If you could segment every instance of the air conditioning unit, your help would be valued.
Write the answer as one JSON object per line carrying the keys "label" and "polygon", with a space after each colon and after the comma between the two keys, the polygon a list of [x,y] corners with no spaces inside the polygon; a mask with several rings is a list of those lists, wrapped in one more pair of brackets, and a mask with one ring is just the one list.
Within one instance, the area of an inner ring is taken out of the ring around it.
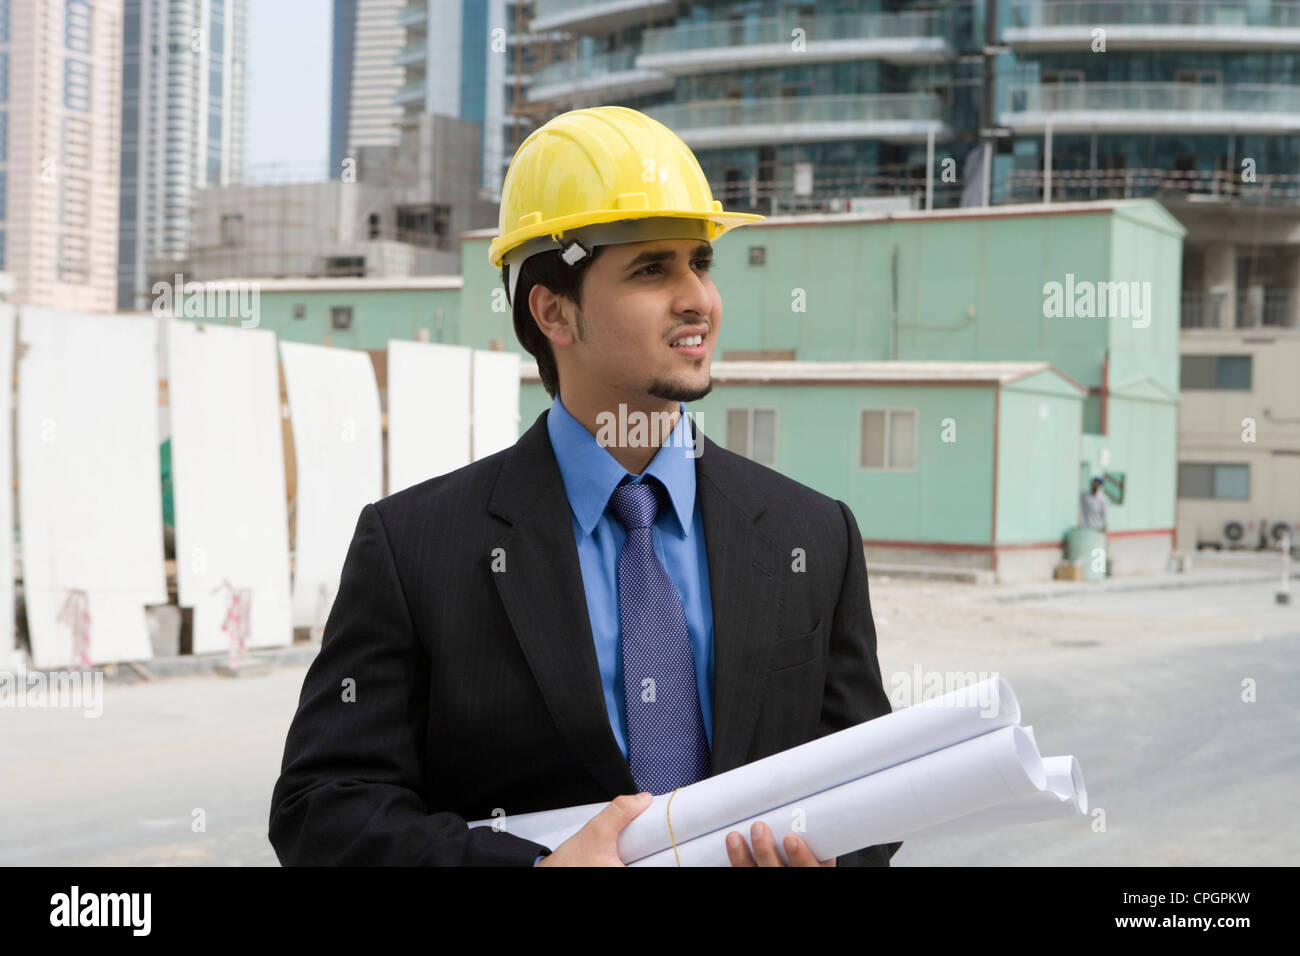
{"label": "air conditioning unit", "polygon": [[1300,521],[1272,520],[1267,523],[1266,536],[1267,546],[1271,548],[1279,548],[1284,535],[1289,533],[1290,539],[1290,545],[1293,550],[1300,546]]}
{"label": "air conditioning unit", "polygon": [[1221,534],[1221,548],[1225,550],[1246,549],[1255,550],[1259,548],[1261,529],[1261,523],[1252,519],[1229,519],[1224,523]]}

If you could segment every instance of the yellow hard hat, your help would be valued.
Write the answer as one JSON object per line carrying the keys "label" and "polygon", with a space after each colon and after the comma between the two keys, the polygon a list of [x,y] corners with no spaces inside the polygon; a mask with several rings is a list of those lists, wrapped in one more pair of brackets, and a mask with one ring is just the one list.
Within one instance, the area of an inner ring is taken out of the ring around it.
{"label": "yellow hard hat", "polygon": [[[707,180],[692,150],[666,126],[636,110],[616,105],[573,110],[555,117],[526,137],[513,157],[502,187],[498,233],[489,246],[489,261],[495,267],[520,263],[529,255],[551,248],[571,248],[575,239],[586,245],[654,238],[671,238],[663,233],[678,231],[686,238],[716,239],[731,228],[765,219],[763,215],[724,211],[720,201],[714,200]],[[617,221],[628,228],[598,228]]]}

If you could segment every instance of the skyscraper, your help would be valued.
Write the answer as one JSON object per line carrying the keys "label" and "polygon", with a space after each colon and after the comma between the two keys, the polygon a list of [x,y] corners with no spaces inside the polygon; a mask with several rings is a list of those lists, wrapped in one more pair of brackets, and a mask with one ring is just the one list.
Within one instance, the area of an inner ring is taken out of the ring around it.
{"label": "skyscraper", "polygon": [[522,137],[511,133],[524,119],[508,115],[508,84],[519,60],[515,49],[521,44],[532,45],[537,38],[513,29],[517,4],[512,0],[443,0],[434,4],[425,0],[409,0],[398,15],[407,39],[397,62],[405,71],[405,81],[397,92],[396,102],[408,117],[423,112],[477,122],[482,130],[479,147],[482,160],[481,188],[498,195],[506,165]]}
{"label": "skyscraper", "polygon": [[146,266],[150,259],[179,258],[185,254],[194,190],[239,182],[243,171],[247,0],[126,0],[122,28],[123,53],[121,75],[121,211],[116,305],[122,309],[146,308],[151,298]]}
{"label": "skyscraper", "polygon": [[119,80],[121,68],[122,0],[0,0],[0,241],[3,245],[3,268],[13,276],[13,300],[31,304],[91,311],[112,311],[118,208]]}
{"label": "skyscraper", "polygon": [[397,145],[399,138],[399,122],[403,112],[394,99],[405,73],[398,61],[403,54],[404,29],[397,21],[404,0],[334,0],[331,94],[330,165],[331,177],[338,177],[344,158],[357,147]]}

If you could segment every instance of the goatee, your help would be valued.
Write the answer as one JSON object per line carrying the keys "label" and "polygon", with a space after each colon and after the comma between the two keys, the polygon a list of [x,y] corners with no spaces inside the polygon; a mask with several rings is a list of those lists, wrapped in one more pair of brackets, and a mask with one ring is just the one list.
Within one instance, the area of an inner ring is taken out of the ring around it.
{"label": "goatee", "polygon": [[672,401],[687,402],[695,401],[708,395],[712,389],[711,376],[704,386],[687,386],[664,380],[654,380],[648,388],[648,395]]}

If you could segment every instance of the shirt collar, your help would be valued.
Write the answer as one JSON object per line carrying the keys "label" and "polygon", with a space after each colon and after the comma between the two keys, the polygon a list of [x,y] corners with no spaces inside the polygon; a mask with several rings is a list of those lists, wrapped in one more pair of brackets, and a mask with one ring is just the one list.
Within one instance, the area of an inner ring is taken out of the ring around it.
{"label": "shirt collar", "polygon": [[590,535],[605,509],[615,488],[626,480],[639,481],[652,474],[666,487],[681,532],[685,534],[691,525],[696,492],[695,458],[689,454],[687,413],[684,405],[679,403],[680,414],[672,432],[640,477],[631,475],[588,430],[569,413],[557,394],[547,415],[547,429],[571,507],[585,535]]}

